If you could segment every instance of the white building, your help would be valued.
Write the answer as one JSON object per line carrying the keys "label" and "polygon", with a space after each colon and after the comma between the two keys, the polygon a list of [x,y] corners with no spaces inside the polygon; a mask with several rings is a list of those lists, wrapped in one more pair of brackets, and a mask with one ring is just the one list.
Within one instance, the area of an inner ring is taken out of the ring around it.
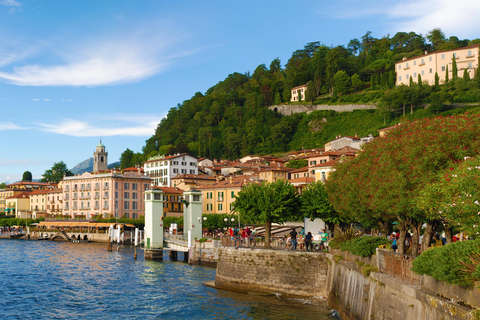
{"label": "white building", "polygon": [[145,175],[147,175],[151,178],[153,186],[168,187],[173,187],[171,180],[174,177],[180,174],[191,174],[198,175],[198,159],[186,153],[178,154],[167,156],[153,156],[143,163]]}

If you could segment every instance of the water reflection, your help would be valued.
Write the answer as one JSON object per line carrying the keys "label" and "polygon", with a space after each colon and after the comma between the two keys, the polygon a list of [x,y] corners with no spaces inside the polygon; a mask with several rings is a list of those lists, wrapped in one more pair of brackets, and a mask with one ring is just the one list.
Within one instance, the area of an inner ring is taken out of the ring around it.
{"label": "water reflection", "polygon": [[116,245],[110,253],[104,244],[87,244],[40,241],[6,240],[0,242],[0,251],[2,255],[0,262],[0,282],[3,296],[0,300],[0,308],[3,318],[24,319],[90,319],[103,318],[130,319],[134,318],[151,319],[301,319],[307,317],[311,319],[329,319],[324,308],[305,304],[301,301],[282,300],[276,297],[268,297],[223,291],[203,286],[202,282],[214,280],[215,269],[199,266],[191,266],[182,262],[170,262],[167,254],[163,263],[144,261],[143,251],[138,249],[138,261],[133,261],[133,248],[120,246],[120,251],[116,251]]}

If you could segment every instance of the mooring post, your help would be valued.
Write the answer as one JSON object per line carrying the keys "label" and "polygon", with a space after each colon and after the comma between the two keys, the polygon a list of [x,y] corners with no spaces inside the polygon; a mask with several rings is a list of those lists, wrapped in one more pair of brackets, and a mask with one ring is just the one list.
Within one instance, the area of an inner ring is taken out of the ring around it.
{"label": "mooring post", "polygon": [[111,241],[111,237],[109,236],[108,243],[108,247],[107,249],[110,253],[112,250]]}

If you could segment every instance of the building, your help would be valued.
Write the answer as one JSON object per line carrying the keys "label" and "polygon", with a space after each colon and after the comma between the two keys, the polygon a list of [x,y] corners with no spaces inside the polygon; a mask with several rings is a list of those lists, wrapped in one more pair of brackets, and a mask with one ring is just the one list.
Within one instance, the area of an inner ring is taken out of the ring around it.
{"label": "building", "polygon": [[217,182],[217,179],[214,177],[203,175],[180,174],[172,178],[172,183],[174,187],[179,189],[183,191],[187,191],[195,189],[201,186],[211,185]]}
{"label": "building", "polygon": [[258,182],[258,177],[254,176],[242,176],[234,177],[232,176],[224,180],[211,185],[200,187],[196,190],[202,191],[202,212],[205,214],[210,214],[214,213],[219,214],[224,214],[231,213],[233,209],[233,202],[235,201],[235,197],[245,184],[254,182]]}
{"label": "building", "polygon": [[143,175],[139,169],[137,172],[128,172],[122,173],[115,170],[106,172],[92,173],[85,173],[79,176],[67,177],[62,181],[63,197],[63,215],[69,216],[73,218],[81,218],[90,219],[91,217],[100,215],[104,217],[122,217],[136,219],[144,214],[144,190],[149,188],[151,182],[149,177]]}
{"label": "building", "polygon": [[153,189],[160,190],[162,191],[163,199],[163,217],[168,217],[170,216],[179,217],[183,216],[183,191],[177,188],[167,187],[153,187]]}
{"label": "building", "polygon": [[305,85],[298,86],[291,89],[291,100],[292,102],[299,101],[299,96],[301,96],[301,101],[305,101],[307,86],[307,84],[303,84]]}
{"label": "building", "polygon": [[336,139],[329,142],[325,144],[325,151],[339,150],[345,147],[350,147],[355,149],[358,151],[364,143],[368,143],[374,139],[372,135],[370,135],[366,137],[348,136],[337,136]]}
{"label": "building", "polygon": [[6,203],[7,209],[9,209],[10,214],[15,214],[15,217],[20,218],[31,218],[31,214],[29,214],[29,200],[30,192],[23,192],[6,198]]}
{"label": "building", "polygon": [[7,214],[11,214],[6,204],[6,198],[26,192],[29,193],[36,190],[53,189],[57,186],[49,183],[38,182],[22,181],[18,182],[6,185],[5,189],[0,190],[0,212],[3,212]]}
{"label": "building", "polygon": [[101,139],[100,142],[96,147],[96,149],[93,155],[94,161],[93,168],[93,172],[107,171],[108,169],[108,151],[107,153],[104,145],[103,145]]}
{"label": "building", "polygon": [[333,160],[325,162],[313,166],[311,167],[314,172],[315,181],[320,181],[325,182],[328,178],[331,172],[335,170],[335,166],[338,162],[340,160]]}
{"label": "building", "polygon": [[275,182],[279,180],[283,180],[287,181],[289,177],[289,173],[295,169],[283,167],[274,167],[272,168],[268,168],[263,170],[259,170],[258,172],[259,176],[260,179],[269,183],[271,183]]}
{"label": "building", "polygon": [[395,64],[395,69],[397,77],[396,82],[397,86],[403,84],[408,85],[412,77],[414,82],[418,82],[418,75],[420,75],[423,82],[433,85],[435,82],[435,74],[437,73],[441,84],[444,83],[446,78],[446,71],[448,67],[448,77],[452,80],[452,64],[454,56],[457,66],[457,76],[462,78],[466,69],[472,79],[475,76],[478,65],[479,44],[452,50],[438,51],[430,53],[425,52],[425,55],[415,57],[408,59],[405,58]]}
{"label": "building", "polygon": [[198,159],[186,153],[178,154],[167,156],[155,156],[150,158],[144,162],[144,171],[151,179],[151,183],[153,186],[172,187],[172,178],[180,174],[189,174],[198,175]]}

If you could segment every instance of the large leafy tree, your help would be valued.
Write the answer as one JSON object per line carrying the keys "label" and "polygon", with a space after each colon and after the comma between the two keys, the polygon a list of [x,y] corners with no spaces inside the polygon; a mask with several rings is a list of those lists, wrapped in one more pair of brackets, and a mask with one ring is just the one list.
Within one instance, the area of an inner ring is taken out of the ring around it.
{"label": "large leafy tree", "polygon": [[245,186],[238,194],[235,198],[234,207],[234,211],[241,216],[242,221],[266,225],[265,232],[265,247],[270,248],[271,228],[271,223],[282,223],[287,221],[298,220],[299,218],[300,199],[295,189],[290,183],[283,180],[280,180],[273,183],[251,183]]}
{"label": "large leafy tree", "polygon": [[325,189],[323,182],[319,181],[311,184],[304,189],[300,197],[301,199],[301,206],[302,214],[306,217],[313,221],[314,219],[318,218],[328,223],[332,223],[336,224],[341,222],[340,218],[333,209],[333,207],[328,198],[328,195]]}
{"label": "large leafy tree", "polygon": [[[334,209],[344,216],[348,215],[360,221],[377,220],[381,218],[396,218],[400,232],[399,251],[403,252],[404,237],[408,226],[412,228],[414,235],[414,244],[418,239],[422,223],[434,223],[432,217],[423,209],[418,206],[421,192],[428,184],[438,181],[438,174],[451,166],[453,162],[457,162],[467,156],[474,156],[480,154],[480,115],[466,115],[430,118],[404,123],[388,133],[386,137],[369,142],[358,156],[339,165],[326,184]],[[428,241],[427,233],[423,240]]]}
{"label": "large leafy tree", "polygon": [[47,169],[42,176],[41,182],[46,182],[57,183],[63,180],[64,176],[73,176],[73,173],[68,169],[66,164],[62,161],[56,163],[54,163],[51,169]]}

